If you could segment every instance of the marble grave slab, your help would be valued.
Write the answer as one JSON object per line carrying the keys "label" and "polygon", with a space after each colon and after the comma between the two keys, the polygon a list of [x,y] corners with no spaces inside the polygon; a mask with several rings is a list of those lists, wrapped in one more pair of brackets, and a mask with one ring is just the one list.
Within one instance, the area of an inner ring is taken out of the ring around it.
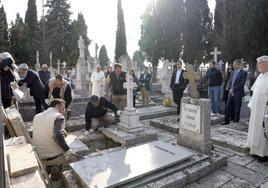
{"label": "marble grave slab", "polygon": [[171,166],[179,163],[188,159],[195,154],[179,146],[175,146],[159,141],[155,141],[157,142],[153,142],[122,150],[118,151],[99,156],[91,157],[85,159],[71,164],[72,169],[77,176],[81,183],[86,187],[102,188],[105,187],[112,187],[125,184],[128,182],[135,180],[157,171],[167,168]]}

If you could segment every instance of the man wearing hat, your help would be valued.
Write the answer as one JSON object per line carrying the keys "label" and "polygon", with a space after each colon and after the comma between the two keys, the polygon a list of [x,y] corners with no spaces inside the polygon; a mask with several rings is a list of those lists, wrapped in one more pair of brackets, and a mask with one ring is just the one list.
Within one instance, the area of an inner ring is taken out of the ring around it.
{"label": "man wearing hat", "polygon": [[[256,155],[260,157],[267,157],[268,155],[268,102],[268,64],[268,56],[262,56],[257,59],[257,67],[261,73],[258,77],[251,89],[253,91],[253,95],[248,105],[251,110],[249,125],[247,143],[247,145],[250,149],[250,154]],[[266,159],[268,158],[260,158],[260,160]]]}
{"label": "man wearing hat", "polygon": [[109,93],[109,86],[111,86],[112,96],[112,101],[116,107],[120,110],[124,110],[125,106],[126,108],[127,95],[126,97],[127,91],[123,86],[127,79],[126,78],[126,72],[122,71],[122,66],[119,64],[115,64],[114,67],[114,71],[109,74],[106,80],[106,88],[105,86],[106,93],[106,97],[110,96]]}
{"label": "man wearing hat", "polygon": [[13,93],[12,86],[11,88],[11,83],[15,81],[14,71],[18,68],[17,67],[15,64],[15,62],[11,55],[7,52],[4,52],[0,54],[0,68],[1,86],[1,94],[3,107],[6,108],[10,107],[12,103]]}
{"label": "man wearing hat", "polygon": [[[101,125],[106,126],[119,122],[119,116],[117,113],[118,110],[116,106],[110,102],[104,97],[99,97],[95,95],[94,95],[92,96],[91,97],[89,102],[88,102],[85,114],[86,126],[85,128],[88,132],[90,128],[97,130],[96,129]],[[113,111],[114,113],[114,117],[108,115],[107,108]]]}

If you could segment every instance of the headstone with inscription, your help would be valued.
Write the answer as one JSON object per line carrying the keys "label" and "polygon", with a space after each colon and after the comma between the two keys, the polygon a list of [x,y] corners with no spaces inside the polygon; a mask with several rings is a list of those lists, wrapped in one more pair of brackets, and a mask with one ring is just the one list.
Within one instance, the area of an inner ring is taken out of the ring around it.
{"label": "headstone with inscription", "polygon": [[210,132],[211,132],[210,101],[209,99],[193,99],[189,97],[185,97],[181,99],[180,126],[178,137],[178,144],[188,147],[206,154],[210,154],[211,152],[212,144]]}

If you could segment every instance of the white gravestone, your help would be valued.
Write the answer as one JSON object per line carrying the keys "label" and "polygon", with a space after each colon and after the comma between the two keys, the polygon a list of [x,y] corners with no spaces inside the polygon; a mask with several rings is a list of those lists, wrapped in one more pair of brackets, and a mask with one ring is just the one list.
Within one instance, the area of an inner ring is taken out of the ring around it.
{"label": "white gravestone", "polygon": [[87,89],[86,88],[86,70],[87,70],[85,58],[85,52],[84,54],[85,48],[84,41],[82,37],[81,35],[78,41],[79,53],[79,58],[77,62],[76,68],[77,72],[76,79],[76,88],[75,93],[83,97],[87,97],[89,94]]}
{"label": "white gravestone", "polygon": [[218,55],[222,54],[220,53],[222,52],[217,50],[219,49],[216,47],[215,47],[213,52],[210,52],[210,54],[214,56],[214,60],[216,64],[217,62]]}
{"label": "white gravestone", "polygon": [[39,52],[37,49],[36,54],[36,60],[35,69],[37,72],[40,71],[41,67],[39,60]]}
{"label": "white gravestone", "polygon": [[58,58],[57,65],[57,74],[60,74],[61,73],[60,69],[61,70],[60,66],[61,66],[60,60]]}
{"label": "white gravestone", "polygon": [[153,142],[126,149],[121,150],[94,157],[87,157],[86,159],[70,164],[70,165],[74,172],[77,176],[83,187],[89,188],[93,188],[116,187],[127,183],[145,176],[172,166],[180,163],[188,159],[194,155],[193,153],[179,146],[175,146],[159,141],[157,142]]}
{"label": "white gravestone", "polygon": [[131,65],[131,60],[129,56],[127,55],[123,55],[119,58],[119,62],[122,66],[122,71],[127,72],[129,69],[130,71]]}
{"label": "white gravestone", "polygon": [[123,112],[121,116],[121,119],[119,124],[117,124],[127,132],[135,133],[137,132],[141,132],[145,129],[144,128],[143,124],[140,123],[139,117],[136,112],[136,110],[133,106],[133,90],[135,86],[136,88],[136,84],[133,83],[133,79],[132,76],[127,75],[127,83],[124,84],[124,86],[127,90],[127,106]]}
{"label": "white gravestone", "polygon": [[180,127],[178,135],[178,144],[184,146],[189,147],[202,153],[210,155],[212,147],[211,135],[211,120],[210,113],[211,115],[210,104],[210,99],[193,99],[189,97],[183,97],[181,101],[181,110],[180,115],[181,113],[180,121],[181,119]]}
{"label": "white gravestone", "polygon": [[49,57],[50,61],[50,65],[48,69],[48,70],[51,74],[51,77],[55,77],[55,73],[53,68],[52,59],[52,52],[50,51]]}

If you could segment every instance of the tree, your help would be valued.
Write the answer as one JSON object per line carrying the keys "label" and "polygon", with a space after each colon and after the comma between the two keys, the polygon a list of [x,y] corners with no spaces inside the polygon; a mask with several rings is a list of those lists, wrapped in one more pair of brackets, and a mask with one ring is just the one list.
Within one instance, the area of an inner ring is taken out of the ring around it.
{"label": "tree", "polygon": [[117,19],[118,23],[117,24],[116,39],[115,54],[115,58],[117,62],[122,55],[126,55],[127,53],[126,46],[127,48],[126,35],[125,30],[124,15],[121,3],[121,0],[118,0],[117,11]]}
{"label": "tree", "polygon": [[201,62],[203,57],[203,56],[207,54],[207,45],[210,38],[210,34],[212,30],[212,17],[209,9],[207,0],[186,0],[185,3],[185,15],[183,33],[184,55],[184,59],[186,62],[193,63],[196,61]]}
{"label": "tree", "polygon": [[30,49],[28,49],[30,53],[28,63],[34,65],[35,63],[35,59],[36,51],[40,45],[40,39],[38,35],[40,34],[39,29],[37,15],[36,0],[28,0],[28,7],[25,16],[25,22],[26,30],[25,35],[29,35],[28,36],[27,38],[29,39],[27,42]]}
{"label": "tree", "polygon": [[[62,61],[67,61],[67,56],[70,52],[68,46],[67,47],[67,42],[70,31],[70,17],[71,13],[69,9],[70,9],[70,4],[66,1],[68,0],[48,0],[46,6],[48,7],[48,11],[46,17],[45,29],[46,39],[46,48],[48,49],[46,53],[47,53],[52,50],[53,55],[53,59],[59,59]],[[48,53],[44,55],[48,56]]]}
{"label": "tree", "polygon": [[7,22],[6,15],[3,5],[0,9],[0,52],[3,51],[9,50],[8,49],[8,27]]}
{"label": "tree", "polygon": [[26,30],[26,27],[24,23],[23,24],[23,19],[21,18],[19,14],[17,14],[15,22],[13,22],[11,23],[10,34],[10,51],[13,55],[15,59],[17,64],[26,63],[28,63],[29,55],[29,51],[30,47],[28,42],[26,42],[30,39],[25,34]]}
{"label": "tree", "polygon": [[144,67],[144,60],[145,60],[144,56],[141,51],[135,51],[133,55],[132,61],[136,61],[137,62],[137,66],[141,69],[145,68]]}
{"label": "tree", "polygon": [[107,51],[105,45],[102,45],[100,49],[99,55],[99,59],[101,67],[104,68],[104,67],[109,65],[108,64],[109,59],[107,53]]}
{"label": "tree", "polygon": [[73,66],[76,65],[77,60],[79,56],[78,43],[79,36],[82,35],[83,38],[85,43],[85,56],[89,58],[89,54],[88,47],[91,41],[90,40],[87,36],[87,26],[84,19],[83,14],[79,13],[78,16],[77,20],[73,20],[70,27],[70,31],[67,38],[68,38],[66,47],[67,49],[65,50],[69,52],[70,53],[66,56],[68,64]]}

